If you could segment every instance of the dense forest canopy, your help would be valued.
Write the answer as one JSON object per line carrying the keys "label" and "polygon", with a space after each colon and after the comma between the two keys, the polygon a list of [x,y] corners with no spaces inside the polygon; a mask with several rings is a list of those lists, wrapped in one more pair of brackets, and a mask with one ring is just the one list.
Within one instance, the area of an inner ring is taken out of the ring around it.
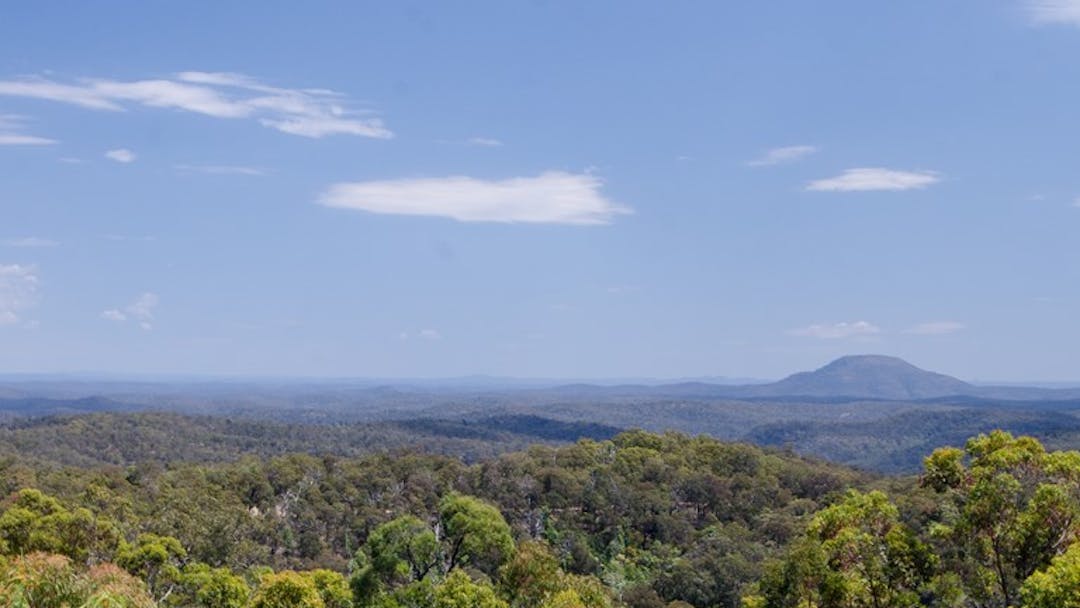
{"label": "dense forest canopy", "polygon": [[920,478],[882,478],[780,452],[708,438],[634,431],[604,441],[584,440],[565,446],[538,445],[467,464],[453,457],[416,453],[340,458],[294,454],[262,460],[249,457],[222,463],[154,463],[84,468],[37,464],[9,457],[0,464],[0,602],[10,606],[413,606],[687,606],[704,607],[873,606],[1064,606],[1079,600],[1080,453],[1047,451],[1037,440],[996,432],[972,438],[963,449],[942,448],[928,455]]}

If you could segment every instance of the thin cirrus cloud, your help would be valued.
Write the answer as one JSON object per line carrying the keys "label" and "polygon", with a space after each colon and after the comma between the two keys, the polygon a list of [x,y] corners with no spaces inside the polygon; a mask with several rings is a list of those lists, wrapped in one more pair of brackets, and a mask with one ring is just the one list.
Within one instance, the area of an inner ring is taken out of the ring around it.
{"label": "thin cirrus cloud", "polygon": [[124,148],[108,150],[104,155],[107,158],[116,162],[126,164],[134,162],[137,158],[137,156],[133,151]]}
{"label": "thin cirrus cloud", "polygon": [[872,323],[865,321],[856,321],[852,322],[844,322],[813,324],[805,327],[792,330],[788,333],[796,336],[823,339],[841,339],[873,335],[881,333],[881,329]]}
{"label": "thin cirrus cloud", "polygon": [[0,133],[0,145],[45,145],[56,144],[55,140],[42,137],[16,133]]}
{"label": "thin cirrus cloud", "polygon": [[594,175],[551,171],[532,177],[519,177],[500,180],[486,180],[462,176],[337,183],[326,190],[317,202],[325,206],[381,214],[438,217],[450,218],[462,222],[531,223],[545,224],[598,225],[609,224],[615,216],[633,212],[605,198],[600,191],[604,181]]}
{"label": "thin cirrus cloud", "polygon": [[155,293],[145,292],[130,304],[122,308],[107,309],[100,314],[103,319],[116,322],[124,322],[131,321],[136,323],[142,329],[148,331],[153,329],[154,312],[159,303],[159,298]]}
{"label": "thin cirrus cloud", "polygon": [[810,145],[796,145],[776,148],[769,150],[761,157],[746,163],[749,167],[756,167],[773,166],[782,164],[793,163],[817,152],[818,147]]}
{"label": "thin cirrus cloud", "polygon": [[1037,25],[1052,24],[1060,24],[1080,26],[1080,0],[1027,0],[1026,7],[1029,16],[1032,22]]}
{"label": "thin cirrus cloud", "polygon": [[102,238],[109,241],[118,242],[135,242],[142,243],[155,241],[157,237],[150,235],[134,235],[112,234],[106,234],[101,237]]}
{"label": "thin cirrus cloud", "polygon": [[413,338],[430,341],[436,341],[441,340],[443,336],[438,330],[429,328],[420,330],[414,333],[403,331],[399,333],[399,340],[403,341],[407,341]]}
{"label": "thin cirrus cloud", "polygon": [[55,247],[59,245],[58,241],[39,237],[29,236],[31,237],[17,237],[0,239],[0,246],[16,248],[40,248]]}
{"label": "thin cirrus cloud", "polygon": [[267,170],[257,167],[234,165],[193,165],[181,164],[173,166],[177,171],[183,173],[201,173],[213,175],[234,175],[257,176],[266,176]]}
{"label": "thin cirrus cloud", "polygon": [[20,324],[22,312],[35,304],[37,300],[39,282],[36,267],[17,264],[0,264],[0,326]]}
{"label": "thin cirrus cloud", "polygon": [[460,145],[476,147],[482,147],[495,148],[504,146],[504,141],[492,137],[477,136],[464,139],[438,139],[434,141],[439,144],[456,145]]}
{"label": "thin cirrus cloud", "polygon": [[965,324],[954,321],[936,321],[921,323],[909,328],[905,329],[903,333],[918,335],[942,335],[954,333],[962,330],[966,328]]}
{"label": "thin cirrus cloud", "polygon": [[32,146],[49,145],[57,143],[56,140],[38,136],[30,135],[20,132],[24,129],[25,118],[19,115],[5,114],[0,114],[0,146],[23,146],[28,145]]}
{"label": "thin cirrus cloud", "polygon": [[379,118],[371,116],[370,112],[350,110],[347,106],[348,100],[341,94],[323,89],[292,89],[268,86],[246,75],[230,73],[187,71],[165,78],[130,81],[84,78],[69,84],[39,77],[0,81],[0,96],[13,96],[49,100],[99,111],[124,111],[133,106],[163,108],[194,113],[222,119],[254,119],[264,126],[289,134],[312,138],[343,134],[385,139],[393,136]]}
{"label": "thin cirrus cloud", "polygon": [[937,173],[929,171],[906,171],[883,168],[853,168],[845,171],[839,176],[813,181],[806,186],[807,191],[835,192],[888,191],[900,191],[922,189],[939,182],[941,178]]}
{"label": "thin cirrus cloud", "polygon": [[502,141],[494,138],[486,137],[473,137],[468,139],[466,143],[473,146],[492,147],[500,147],[504,145]]}

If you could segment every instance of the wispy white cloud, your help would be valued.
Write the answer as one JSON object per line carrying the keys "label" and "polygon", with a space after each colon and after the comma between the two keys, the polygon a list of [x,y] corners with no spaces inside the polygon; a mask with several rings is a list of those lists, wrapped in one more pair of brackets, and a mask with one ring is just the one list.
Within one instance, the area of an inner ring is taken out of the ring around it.
{"label": "wispy white cloud", "polygon": [[100,314],[102,318],[110,321],[119,322],[131,321],[137,323],[144,331],[153,329],[154,312],[159,303],[159,298],[155,293],[147,292],[142,294],[132,303],[122,308],[107,309]]}
{"label": "wispy white cloud", "polygon": [[575,174],[553,171],[534,177],[520,177],[501,180],[483,180],[464,176],[341,183],[332,185],[318,200],[320,204],[331,207],[364,211],[380,214],[445,217],[465,222],[540,223],[582,225],[610,224],[614,217],[632,211],[605,198],[600,191],[604,182],[593,174]]}
{"label": "wispy white cloud", "polygon": [[1072,205],[1073,207],[1077,207],[1080,208],[1080,197],[1078,197],[1073,201]]}
{"label": "wispy white cloud", "polygon": [[1080,26],[1080,0],[1025,0],[1026,8],[1033,23],[1038,24],[1062,24]]}
{"label": "wispy white cloud", "polygon": [[267,174],[267,170],[257,167],[230,165],[191,165],[182,164],[174,166],[176,170],[185,173],[201,173],[217,175],[232,175],[263,176]]}
{"label": "wispy white cloud", "polygon": [[806,190],[813,191],[830,191],[841,192],[864,191],[900,191],[925,188],[940,181],[940,177],[937,173],[928,171],[904,171],[881,168],[853,168],[845,171],[840,175],[835,177],[813,181],[806,186]]}
{"label": "wispy white cloud", "polygon": [[817,152],[818,147],[810,145],[796,145],[776,148],[769,150],[760,158],[747,162],[747,165],[753,167],[770,166],[795,162]]}
{"label": "wispy white cloud", "polygon": [[109,159],[117,162],[126,164],[134,162],[137,158],[135,153],[125,148],[121,148],[119,149],[115,149],[105,152],[104,156]]}
{"label": "wispy white cloud", "polygon": [[0,95],[36,98],[66,103],[92,109],[119,111],[125,109],[95,89],[97,88],[88,82],[78,85],[67,85],[55,82],[42,78],[26,78],[20,80],[0,81]]}
{"label": "wispy white cloud", "polygon": [[39,280],[36,269],[32,266],[13,264],[8,265],[0,264],[0,326],[18,324],[21,320],[20,313],[36,304],[38,294]]}
{"label": "wispy white cloud", "polygon": [[54,247],[60,244],[56,241],[48,238],[32,237],[17,237],[0,239],[0,246],[22,248],[35,248]]}
{"label": "wispy white cloud", "polygon": [[9,114],[0,114],[0,145],[48,145],[57,143],[56,140],[38,136],[24,134],[20,132],[24,129],[25,118],[21,116]]}
{"label": "wispy white cloud", "polygon": [[919,335],[940,335],[954,333],[962,330],[966,328],[965,324],[954,321],[936,321],[921,323],[909,328],[905,329],[903,333]]}
{"label": "wispy white cloud", "polygon": [[473,137],[466,141],[469,145],[488,147],[500,147],[504,145],[502,141],[494,138],[484,137]]}
{"label": "wispy white cloud", "polygon": [[110,309],[103,311],[101,315],[103,319],[120,322],[127,320],[127,315],[118,309]]}
{"label": "wispy white cloud", "polygon": [[0,145],[45,145],[56,144],[55,140],[42,137],[22,134],[10,133],[0,133]]}
{"label": "wispy white cloud", "polygon": [[500,147],[504,145],[504,142],[495,138],[480,136],[476,136],[465,139],[436,139],[435,143],[447,145],[458,145],[480,147]]}
{"label": "wispy white cloud", "polygon": [[400,332],[398,337],[402,341],[407,341],[413,338],[429,341],[434,341],[441,340],[443,336],[438,330],[429,328],[420,330],[414,333],[407,331]]}
{"label": "wispy white cloud", "polygon": [[815,324],[802,328],[795,329],[790,331],[791,335],[824,339],[840,339],[873,335],[881,333],[881,329],[875,325],[866,321],[857,321],[853,322],[844,322]]}
{"label": "wispy white cloud", "polygon": [[118,242],[152,242],[156,240],[156,237],[151,235],[133,235],[111,234],[101,235],[106,240]]}
{"label": "wispy white cloud", "polygon": [[323,89],[292,89],[268,86],[251,77],[240,74],[190,71],[176,74],[170,78],[127,81],[84,78],[71,83],[63,83],[39,77],[0,81],[0,95],[26,97],[55,101],[101,111],[123,111],[132,106],[156,107],[195,113],[222,119],[254,119],[263,125],[286,133],[313,138],[336,134],[345,134],[376,138],[390,138],[394,134],[385,127],[380,119],[365,111],[356,111],[347,107],[348,101],[343,95]]}

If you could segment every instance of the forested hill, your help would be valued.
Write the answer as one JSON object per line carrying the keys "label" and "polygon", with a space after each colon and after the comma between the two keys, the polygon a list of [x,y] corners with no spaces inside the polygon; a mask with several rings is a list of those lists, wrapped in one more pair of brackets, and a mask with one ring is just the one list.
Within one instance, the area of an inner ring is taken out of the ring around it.
{"label": "forested hill", "polygon": [[370,422],[291,423],[245,416],[188,415],[169,412],[103,413],[14,419],[0,425],[0,454],[34,459],[42,463],[87,466],[110,464],[125,466],[142,462],[217,462],[233,460],[245,455],[268,457],[296,452],[343,457],[408,450],[453,456],[471,462],[538,443],[569,443],[581,437],[608,439],[623,429],[676,430],[782,448],[873,471],[888,473],[917,473],[927,452],[940,445],[960,445],[969,437],[999,428],[1036,437],[1055,449],[1080,445],[1080,402],[1020,404],[1013,407],[870,402],[854,402],[838,404],[675,401],[613,403],[557,403],[542,407],[491,407],[477,411],[441,412],[442,416]]}
{"label": "forested hill", "polygon": [[816,369],[794,373],[778,381],[739,385],[690,382],[667,384],[613,386],[577,384],[533,391],[562,398],[595,399],[619,397],[656,398],[771,400],[791,401],[808,400],[840,401],[854,399],[900,401],[939,401],[966,398],[996,401],[1055,401],[1080,399],[1080,388],[1050,388],[1030,386],[1001,386],[972,384],[944,374],[922,369],[900,358],[882,355],[850,355],[836,359]]}
{"label": "forested hill", "polygon": [[977,391],[977,387],[947,375],[923,370],[899,358],[876,355],[842,357],[814,371],[797,373],[775,383],[761,387],[774,395],[833,396],[856,396],[895,400],[915,400],[947,396],[970,395]]}
{"label": "forested hill", "polygon": [[485,416],[469,420],[421,418],[401,421],[343,424],[287,424],[273,421],[217,416],[184,415],[166,412],[108,413],[23,419],[0,426],[0,456],[34,460],[38,462],[78,466],[129,465],[151,461],[160,463],[233,461],[243,456],[269,457],[298,452],[345,457],[392,451],[414,450],[457,457],[469,463],[540,442],[567,443],[583,438],[609,439],[619,432],[618,428],[602,424],[553,420],[525,414]]}

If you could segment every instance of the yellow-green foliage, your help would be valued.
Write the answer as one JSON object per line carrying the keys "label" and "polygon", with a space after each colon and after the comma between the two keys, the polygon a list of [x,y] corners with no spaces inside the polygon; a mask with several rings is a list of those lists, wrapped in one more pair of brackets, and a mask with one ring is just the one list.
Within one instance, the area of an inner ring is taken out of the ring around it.
{"label": "yellow-green foliage", "polygon": [[435,587],[433,608],[506,608],[507,604],[497,597],[493,588],[489,584],[475,582],[463,571],[458,569],[451,572],[442,583]]}
{"label": "yellow-green foliage", "polygon": [[1029,608],[1080,608],[1080,544],[1074,544],[1063,554],[1053,559],[1050,565],[1043,571],[1032,574],[1024,583],[1021,590],[1022,605]]}
{"label": "yellow-green foliage", "polygon": [[326,608],[315,584],[309,576],[293,571],[283,571],[278,573],[270,574],[263,578],[251,602],[251,608]]}
{"label": "yellow-green foliage", "polygon": [[250,595],[250,589],[244,579],[235,575],[228,568],[212,568],[205,564],[199,563],[185,565],[182,575],[183,586],[187,596],[188,601],[202,608],[243,608],[246,604]]}
{"label": "yellow-green foliage", "polygon": [[112,564],[100,564],[87,570],[78,570],[67,556],[37,552],[11,559],[0,574],[0,606],[18,608],[151,608],[156,605],[147,593],[144,583]]}
{"label": "yellow-green foliage", "polygon": [[23,554],[36,551],[66,555],[79,563],[111,554],[117,545],[119,537],[115,524],[106,518],[97,517],[86,508],[69,510],[56,499],[36,489],[27,488],[18,492],[0,516],[0,551],[11,554]]}

